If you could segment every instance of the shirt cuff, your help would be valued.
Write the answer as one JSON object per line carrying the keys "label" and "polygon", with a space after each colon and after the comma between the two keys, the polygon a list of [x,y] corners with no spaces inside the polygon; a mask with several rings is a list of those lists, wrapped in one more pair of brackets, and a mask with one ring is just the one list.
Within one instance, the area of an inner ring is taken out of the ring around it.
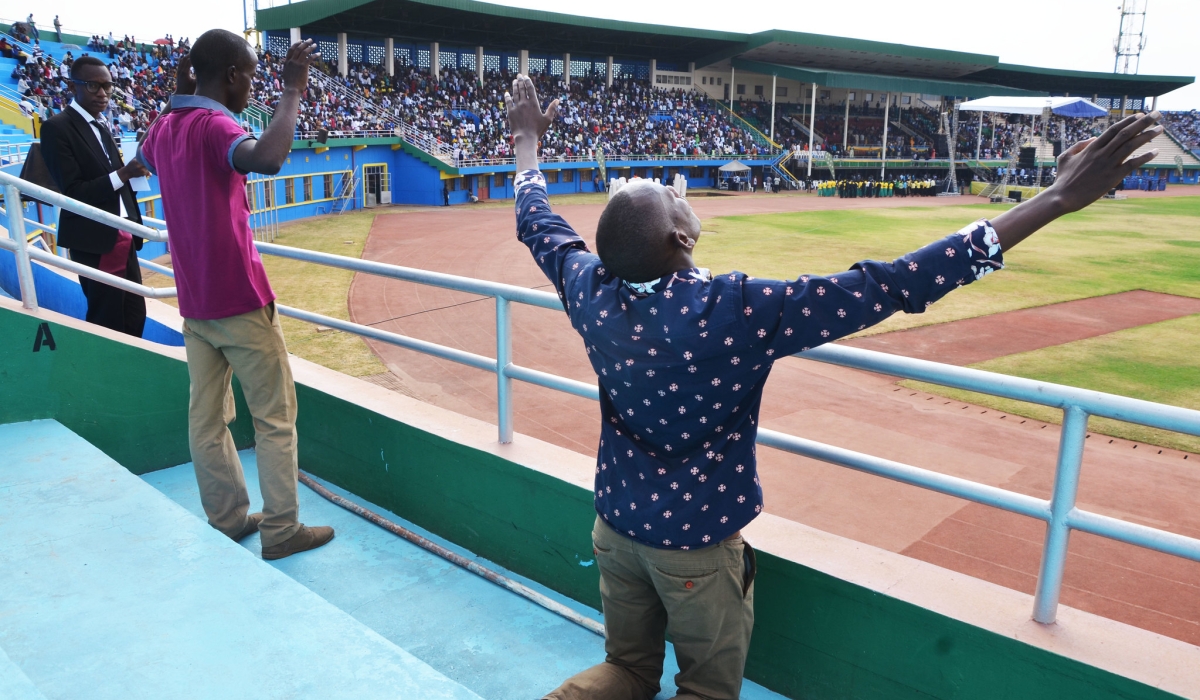
{"label": "shirt cuff", "polygon": [[117,171],[110,172],[110,181],[112,185],[114,191],[120,190],[124,185],[124,183],[119,176]]}
{"label": "shirt cuff", "polygon": [[514,194],[519,195],[523,189],[533,185],[538,185],[544,189],[546,185],[545,177],[536,169],[531,169],[523,171],[517,175],[514,181]]}
{"label": "shirt cuff", "polygon": [[994,271],[1004,269],[1003,257],[999,238],[990,221],[986,219],[981,219],[960,230],[969,260],[972,273],[977,280]]}

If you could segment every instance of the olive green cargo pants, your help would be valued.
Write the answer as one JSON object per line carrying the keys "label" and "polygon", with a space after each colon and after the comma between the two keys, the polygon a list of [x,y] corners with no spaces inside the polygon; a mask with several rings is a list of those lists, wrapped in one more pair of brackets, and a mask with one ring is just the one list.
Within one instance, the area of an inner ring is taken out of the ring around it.
{"label": "olive green cargo pants", "polygon": [[593,543],[601,577],[600,587],[606,630],[606,661],[577,674],[547,696],[545,700],[650,700],[659,692],[665,654],[665,634],[671,634],[680,671],[676,676],[677,700],[736,700],[739,696],[753,624],[753,581],[756,569],[753,549],[738,534],[707,548],[686,551],[659,549],[640,544],[620,534],[597,517],[593,531]]}

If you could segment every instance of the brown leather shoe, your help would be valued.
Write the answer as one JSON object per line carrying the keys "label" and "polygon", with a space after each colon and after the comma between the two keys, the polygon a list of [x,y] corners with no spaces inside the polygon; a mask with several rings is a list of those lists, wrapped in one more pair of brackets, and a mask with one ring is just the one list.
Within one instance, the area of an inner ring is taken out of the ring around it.
{"label": "brown leather shoe", "polygon": [[258,531],[261,522],[264,516],[262,512],[249,514],[247,517],[247,522],[241,531],[232,537],[235,542],[239,542],[254,533]]}
{"label": "brown leather shoe", "polygon": [[262,548],[262,559],[267,560],[274,560],[284,558],[293,554],[317,548],[329,542],[334,536],[334,531],[331,527],[325,526],[310,527],[301,525],[299,530],[289,539],[281,543],[267,547]]}

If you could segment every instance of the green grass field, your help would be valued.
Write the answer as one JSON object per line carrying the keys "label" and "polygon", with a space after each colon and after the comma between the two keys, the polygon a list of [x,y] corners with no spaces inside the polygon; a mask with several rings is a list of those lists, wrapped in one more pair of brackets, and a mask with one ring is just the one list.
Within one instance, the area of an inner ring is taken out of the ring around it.
{"label": "green grass field", "polygon": [[[1004,255],[1008,269],[951,294],[922,315],[899,314],[864,333],[871,334],[1136,289],[1200,297],[1200,197],[1104,200],[1078,213],[1064,217]],[[997,205],[979,204],[967,206],[826,211],[715,218],[703,223],[710,236],[702,237],[696,252],[697,263],[719,272],[734,268],[761,277],[794,278],[804,273],[822,274],[844,270],[861,259],[892,259],[954,231],[981,217],[994,216],[1001,210]]]}
{"label": "green grass field", "polygon": [[[348,292],[353,276],[352,272],[271,256],[263,256],[264,265],[279,303],[349,321]],[[289,351],[295,355],[352,376],[363,376],[385,372],[385,368],[360,336],[333,330],[319,331],[314,324],[283,317],[281,321]],[[361,257],[376,211],[358,211],[334,216],[317,217],[283,225],[274,243],[352,257]],[[171,286],[174,281],[164,276],[152,274],[145,276],[146,284],[159,287]],[[177,306],[174,299],[164,300]]]}
{"label": "green grass field", "polygon": [[[1200,196],[1100,201],[1084,211],[1062,218],[1005,255],[1007,270],[956,291],[920,315],[897,315],[862,334],[871,334],[1136,289],[1200,297]],[[995,216],[998,206],[981,204],[951,207],[832,211],[719,218],[704,223],[713,234],[698,245],[697,262],[718,271],[734,268],[764,277],[794,277],[801,273],[827,273],[846,269],[849,264],[864,258],[891,259],[983,216]],[[980,369],[1075,386],[1176,405],[1200,409],[1200,316],[1192,316],[976,364]],[[907,386],[1023,416],[1060,423],[1060,411],[916,382],[903,382]],[[1200,452],[1200,439],[1102,419],[1092,419],[1091,428],[1106,435]]]}

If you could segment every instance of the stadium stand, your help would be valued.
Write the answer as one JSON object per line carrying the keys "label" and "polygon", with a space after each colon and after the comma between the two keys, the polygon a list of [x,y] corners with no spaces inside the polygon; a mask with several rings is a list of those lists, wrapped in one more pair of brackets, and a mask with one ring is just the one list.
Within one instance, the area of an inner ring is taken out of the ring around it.
{"label": "stadium stand", "polygon": [[[511,196],[512,157],[503,122],[505,89],[516,72],[529,72],[545,99],[560,98],[562,115],[542,143],[545,162],[563,164],[563,178],[549,183],[551,191],[593,191],[610,177],[689,177],[694,188],[719,185],[716,168],[738,158],[760,179],[781,178],[781,186],[811,190],[815,180],[867,176],[886,155],[886,181],[904,176],[921,179],[950,164],[944,114],[952,114],[954,100],[993,95],[1089,94],[1116,119],[1124,111],[1149,108],[1149,99],[1190,82],[1190,78],[1083,73],[1000,64],[996,57],[833,38],[772,30],[753,35],[628,24],[459,3],[399,1],[408,19],[397,25],[391,10],[365,14],[333,5],[265,8],[256,14],[261,63],[245,124],[253,130],[269,120],[280,90],[278,58],[297,35],[317,40],[324,58],[302,102],[294,149],[310,149],[292,165],[296,175],[265,186],[256,202],[265,209],[292,206],[291,216],[382,202],[452,203]],[[129,36],[97,33],[51,42],[47,31],[32,39],[18,21],[0,47],[0,162],[13,162],[4,152],[36,137],[37,121],[67,106],[69,64],[82,54],[97,55],[110,65],[118,89],[112,123],[132,140],[162,111],[173,88],[175,64],[189,44],[169,37],[146,45]],[[1038,160],[1049,172],[1056,151],[1094,133],[1108,120],[1053,119],[1047,127],[1036,117],[986,114],[959,118],[955,154],[959,182],[998,180],[1021,147],[1033,146]],[[1155,140],[1162,154],[1137,176],[1193,182],[1200,174],[1195,113],[1168,116],[1172,134]],[[370,199],[363,188],[372,176],[376,191]]]}
{"label": "stadium stand", "polygon": [[[300,131],[307,133],[325,129],[336,135],[391,131],[401,121],[421,126],[454,151],[454,163],[493,163],[512,156],[503,125],[503,96],[514,75],[506,70],[486,71],[481,86],[473,70],[448,68],[436,80],[415,66],[403,67],[390,77],[378,65],[352,64],[345,77],[335,78],[359,98],[357,102],[318,87],[310,92],[303,104]],[[535,76],[538,89],[549,99],[561,99],[560,119],[542,144],[545,159],[592,157],[598,144],[611,154],[692,155],[758,155],[761,146],[743,129],[732,123],[702,93],[654,88],[648,81],[625,77],[610,86],[592,77],[572,78],[569,83],[545,74]],[[272,110],[280,92],[278,59],[266,51],[263,56],[256,97]],[[379,112],[392,117],[387,120],[378,119]]]}
{"label": "stadium stand", "polygon": [[1190,150],[1200,155],[1200,110],[1163,112],[1164,124],[1180,143]]}

